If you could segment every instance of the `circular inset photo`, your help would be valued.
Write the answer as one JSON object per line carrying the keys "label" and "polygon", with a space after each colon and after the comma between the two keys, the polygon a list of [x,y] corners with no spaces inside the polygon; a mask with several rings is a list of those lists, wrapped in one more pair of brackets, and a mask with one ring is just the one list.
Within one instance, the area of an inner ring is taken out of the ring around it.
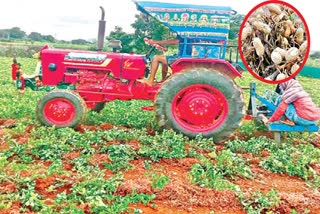
{"label": "circular inset photo", "polygon": [[276,84],[287,81],[297,75],[305,64],[309,55],[310,49],[310,36],[308,27],[305,20],[299,11],[291,5],[285,2],[279,1],[266,1],[254,7],[245,18],[241,26],[238,41],[240,55],[244,64],[248,70],[253,76],[262,81],[268,83]]}

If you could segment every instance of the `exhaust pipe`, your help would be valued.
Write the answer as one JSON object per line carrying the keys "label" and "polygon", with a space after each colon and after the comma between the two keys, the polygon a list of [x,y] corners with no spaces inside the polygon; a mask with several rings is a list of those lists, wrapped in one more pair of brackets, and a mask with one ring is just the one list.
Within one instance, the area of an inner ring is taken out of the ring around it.
{"label": "exhaust pipe", "polygon": [[100,8],[102,12],[101,16],[101,20],[99,20],[99,24],[98,35],[97,47],[98,51],[102,51],[103,49],[105,37],[105,29],[106,21],[104,20],[105,18],[105,11],[103,7],[101,5]]}

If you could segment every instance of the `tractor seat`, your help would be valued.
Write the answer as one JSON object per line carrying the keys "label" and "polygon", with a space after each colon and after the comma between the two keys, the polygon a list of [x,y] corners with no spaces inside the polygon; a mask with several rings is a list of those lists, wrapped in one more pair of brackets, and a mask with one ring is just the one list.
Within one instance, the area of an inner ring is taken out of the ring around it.
{"label": "tractor seat", "polygon": [[122,48],[121,41],[119,40],[110,40],[109,43],[109,47],[113,49],[111,50],[114,52],[116,52]]}

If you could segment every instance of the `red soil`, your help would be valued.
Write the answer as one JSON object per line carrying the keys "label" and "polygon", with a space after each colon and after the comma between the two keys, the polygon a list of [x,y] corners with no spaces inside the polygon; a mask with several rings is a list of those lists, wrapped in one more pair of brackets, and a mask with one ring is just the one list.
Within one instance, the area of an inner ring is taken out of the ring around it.
{"label": "red soil", "polygon": [[[132,170],[125,171],[123,183],[119,187],[116,194],[121,195],[131,194],[134,189],[137,193],[154,194],[156,198],[147,205],[139,204],[134,204],[130,205],[130,210],[139,209],[148,214],[172,214],[199,213],[208,213],[213,210],[216,213],[245,213],[243,208],[234,192],[227,190],[220,191],[191,184],[189,172],[193,164],[199,163],[199,160],[194,158],[185,158],[183,159],[164,159],[150,165],[150,168],[145,169],[145,159],[132,160],[130,163],[134,166]],[[239,186],[246,195],[250,195],[252,192],[259,191],[264,193],[272,190],[276,190],[281,201],[280,205],[272,210],[277,213],[291,213],[292,208],[302,213],[307,209],[313,214],[320,213],[320,194],[318,190],[308,186],[306,182],[300,178],[283,174],[277,174],[261,169],[258,165],[261,159],[250,154],[240,154],[252,164],[251,169],[255,178],[251,179],[235,178],[232,182]],[[67,194],[71,192],[72,185],[76,182],[74,178],[69,176],[53,174],[48,176],[35,179],[35,191],[43,197],[46,204],[50,205],[54,204],[54,198],[60,193],[65,191]],[[23,170],[19,172],[19,176],[26,177],[31,176],[35,173],[39,175],[43,175],[47,174],[47,168],[53,163],[50,161],[35,160],[32,164],[38,166],[34,171]],[[105,170],[104,178],[108,179],[113,175],[112,171],[104,169],[103,163],[109,163],[110,160],[107,154],[94,154],[88,163]],[[15,121],[0,119],[0,152],[3,152],[11,146],[1,138],[5,133],[4,128],[9,128],[15,125]],[[63,170],[73,171],[73,165],[70,161],[80,156],[82,151],[73,151],[63,155],[62,160]],[[169,181],[162,190],[152,187],[152,179],[150,175],[155,174],[168,176]],[[18,191],[16,184],[13,181],[0,181],[0,194],[8,194]],[[105,130],[112,129],[114,125],[108,124],[103,124],[99,126],[82,126],[78,127],[78,131],[83,132],[86,130],[96,130],[100,129]],[[1,213],[19,213],[19,209],[21,205],[20,201],[15,201],[10,204],[9,208],[0,210]],[[28,126],[24,135],[18,135],[13,137],[19,143],[27,143],[31,130],[35,128],[34,126]],[[135,139],[125,143],[135,151],[140,149],[140,142]],[[320,163],[317,162],[310,165],[317,174],[320,175]],[[16,173],[8,166],[3,168],[6,175],[13,175]],[[88,203],[84,203],[78,207],[88,213],[90,210]],[[320,148],[320,136],[310,142],[316,147]],[[269,152],[264,150],[261,155],[263,157],[269,157]],[[120,144],[119,141],[106,142],[106,145]],[[217,145],[217,152],[225,148],[221,145]],[[16,157],[11,157],[8,161],[14,161]],[[207,152],[199,150],[200,153],[207,155]],[[98,149],[100,145],[91,145]]]}
{"label": "red soil", "polygon": [[[64,192],[65,190],[67,194],[71,193],[71,189],[73,184],[73,181],[67,177],[63,175],[57,175],[55,174],[50,176],[42,178],[37,178],[35,181],[35,191],[39,194],[44,196],[45,198],[54,199],[57,195],[58,194]],[[51,187],[56,184],[59,183],[60,184],[56,186],[58,187]]]}

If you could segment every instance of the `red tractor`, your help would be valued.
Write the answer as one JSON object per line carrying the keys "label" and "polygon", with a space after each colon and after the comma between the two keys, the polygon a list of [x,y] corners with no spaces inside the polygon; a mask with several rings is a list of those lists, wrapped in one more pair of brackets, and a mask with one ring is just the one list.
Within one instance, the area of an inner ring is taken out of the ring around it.
{"label": "red tractor", "polygon": [[181,41],[179,45],[179,53],[169,61],[172,72],[172,76],[165,81],[152,86],[136,81],[148,75],[149,69],[150,54],[143,55],[119,53],[113,52],[109,53],[101,52],[104,38],[104,10],[100,21],[98,45],[99,50],[95,52],[75,50],[53,49],[46,46],[41,49],[39,62],[36,74],[30,77],[23,75],[17,63],[12,64],[12,74],[20,90],[27,86],[34,90],[52,90],[41,98],[37,106],[36,113],[41,123],[48,126],[65,127],[74,127],[79,124],[84,117],[87,109],[98,111],[104,107],[105,103],[115,100],[154,100],[153,110],[160,126],[170,129],[171,128],[190,137],[194,137],[199,134],[205,137],[212,137],[218,141],[230,135],[239,125],[244,113],[244,104],[241,90],[234,82],[235,77],[241,77],[241,73],[229,61],[225,60],[230,22],[230,16],[236,13],[229,7],[220,7],[135,1],[139,10],[155,18],[175,32]]}

